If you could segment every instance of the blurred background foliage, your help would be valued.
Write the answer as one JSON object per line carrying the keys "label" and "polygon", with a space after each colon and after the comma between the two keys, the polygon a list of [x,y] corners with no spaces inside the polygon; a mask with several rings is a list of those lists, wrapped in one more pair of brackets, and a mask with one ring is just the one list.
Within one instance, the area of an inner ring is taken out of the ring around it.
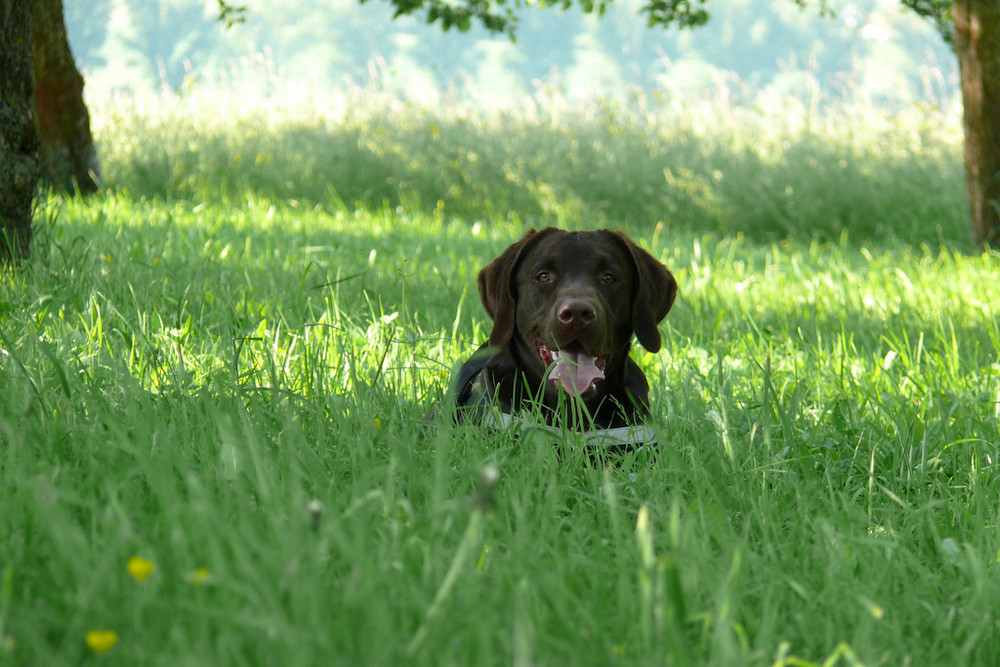
{"label": "blurred background foliage", "polygon": [[487,105],[500,106],[543,87],[556,87],[574,96],[620,98],[637,88],[686,95],[725,86],[772,90],[780,97],[819,86],[827,96],[853,96],[875,104],[908,105],[919,102],[942,103],[954,96],[957,83],[955,58],[932,24],[903,7],[899,0],[831,0],[834,17],[822,17],[815,9],[801,9],[791,0],[715,0],[710,23],[694,30],[648,28],[639,10],[644,0],[617,0],[602,19],[573,9],[520,9],[516,43],[473,26],[468,32],[446,32],[413,16],[393,20],[390,3],[347,0],[287,0],[281,3],[247,0],[247,21],[228,30],[218,23],[218,5],[212,0],[65,0],[65,13],[74,52],[92,90],[131,90],[146,87],[182,88],[202,78],[239,79],[249,63],[263,64],[276,79],[317,87],[341,85],[345,80],[362,85],[373,78],[405,98],[432,101],[441,93],[468,95]]}

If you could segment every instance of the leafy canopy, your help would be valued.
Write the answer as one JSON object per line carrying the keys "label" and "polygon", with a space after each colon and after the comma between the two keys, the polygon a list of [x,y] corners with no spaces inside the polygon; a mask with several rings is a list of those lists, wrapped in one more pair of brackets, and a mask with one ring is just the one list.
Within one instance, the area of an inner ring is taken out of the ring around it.
{"label": "leafy canopy", "polygon": [[939,32],[947,42],[951,42],[953,31],[953,24],[951,12],[951,0],[901,0],[902,4],[911,9],[920,15],[930,19],[935,25]]}
{"label": "leafy canopy", "polygon": [[[535,6],[543,8],[557,6],[566,11],[575,4],[585,12],[603,15],[611,0],[387,0],[396,8],[392,18],[424,12],[427,23],[438,23],[445,31],[453,27],[466,32],[475,21],[492,33],[504,33],[514,40],[517,24],[516,8]],[[640,11],[646,15],[648,26],[665,26],[673,24],[683,27],[695,27],[705,23],[709,20],[708,0],[648,0]],[[900,0],[903,5],[933,21],[947,42],[951,39],[952,25],[949,0]],[[247,8],[222,0],[217,0],[219,7],[219,21],[231,26],[244,20]],[[801,7],[816,6],[822,14],[833,15],[827,0],[791,0]],[[363,4],[370,0],[358,0]]]}

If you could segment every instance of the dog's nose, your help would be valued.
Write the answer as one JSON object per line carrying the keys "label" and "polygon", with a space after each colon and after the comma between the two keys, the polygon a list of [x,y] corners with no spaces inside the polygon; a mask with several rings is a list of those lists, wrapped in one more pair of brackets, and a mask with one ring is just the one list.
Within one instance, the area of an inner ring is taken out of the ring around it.
{"label": "dog's nose", "polygon": [[561,325],[565,327],[582,328],[590,326],[596,319],[595,311],[591,303],[582,299],[571,299],[562,303],[558,309],[557,316]]}

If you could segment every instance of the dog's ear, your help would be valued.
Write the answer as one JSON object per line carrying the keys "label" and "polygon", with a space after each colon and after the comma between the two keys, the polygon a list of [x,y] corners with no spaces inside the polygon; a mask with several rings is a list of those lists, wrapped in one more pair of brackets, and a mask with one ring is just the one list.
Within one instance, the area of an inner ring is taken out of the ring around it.
{"label": "dog's ear", "polygon": [[678,290],[676,281],[671,272],[648,252],[639,247],[621,232],[612,232],[627,249],[631,256],[635,272],[634,291],[631,307],[632,327],[640,344],[650,352],[658,352],[661,346],[661,337],[657,327],[658,323],[663,320],[673,305]]}
{"label": "dog's ear", "polygon": [[491,347],[502,347],[508,344],[513,335],[516,315],[516,287],[514,283],[517,266],[527,251],[544,236],[551,232],[554,228],[547,228],[540,231],[530,229],[523,238],[511,245],[498,257],[481,270],[478,275],[478,287],[483,307],[493,322],[493,326],[488,341]]}

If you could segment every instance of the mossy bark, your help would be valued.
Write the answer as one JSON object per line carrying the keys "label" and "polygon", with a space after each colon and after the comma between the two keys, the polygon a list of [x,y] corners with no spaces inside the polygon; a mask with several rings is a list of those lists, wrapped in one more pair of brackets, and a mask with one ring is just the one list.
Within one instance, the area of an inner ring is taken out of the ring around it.
{"label": "mossy bark", "polygon": [[78,70],[70,48],[66,31],[62,0],[34,0],[33,23],[36,28],[33,32],[33,46],[35,89],[34,97],[41,143],[40,154],[41,178],[54,186],[86,193],[96,191],[99,185],[99,163],[91,132],[89,114],[83,99],[84,79]]}
{"label": "mossy bark", "polygon": [[952,11],[955,25],[954,44],[959,61],[964,110],[965,150],[966,177],[974,241],[981,246],[1000,246],[1000,2],[996,0],[953,0]]}
{"label": "mossy bark", "polygon": [[0,262],[27,257],[30,245],[32,208],[38,177],[38,160],[39,142],[33,109],[32,34],[32,0],[0,0]]}

